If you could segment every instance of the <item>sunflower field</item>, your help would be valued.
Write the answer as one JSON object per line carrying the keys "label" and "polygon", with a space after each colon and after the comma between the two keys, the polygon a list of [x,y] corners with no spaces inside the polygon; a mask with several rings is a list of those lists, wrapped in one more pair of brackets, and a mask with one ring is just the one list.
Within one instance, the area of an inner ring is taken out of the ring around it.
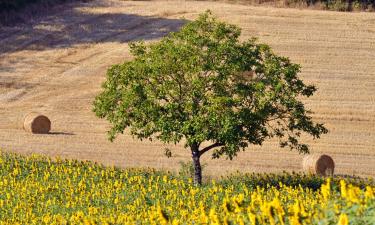
{"label": "sunflower field", "polygon": [[[273,224],[293,225],[312,224],[322,225],[335,224],[343,225],[350,224],[375,225],[375,186],[370,183],[366,185],[355,185],[345,180],[335,180],[327,179],[316,190],[302,185],[288,185],[283,183],[259,185],[249,185],[245,178],[220,181],[213,180],[201,186],[195,186],[190,178],[185,179],[168,172],[157,171],[152,169],[121,169],[113,167],[105,167],[96,163],[73,160],[50,159],[42,156],[24,156],[0,152],[0,224]],[[268,180],[273,178],[268,174]]]}

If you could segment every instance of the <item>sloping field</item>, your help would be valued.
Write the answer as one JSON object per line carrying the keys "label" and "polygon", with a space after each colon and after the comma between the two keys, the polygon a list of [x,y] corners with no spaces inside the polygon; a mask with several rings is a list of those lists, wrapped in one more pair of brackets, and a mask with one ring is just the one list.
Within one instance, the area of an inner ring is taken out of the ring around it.
{"label": "sloping field", "polygon": [[[111,143],[107,140],[106,131],[109,125],[104,121],[96,118],[91,110],[93,98],[99,92],[108,66],[130,58],[127,43],[132,40],[141,39],[153,41],[178,28],[187,20],[196,18],[199,13],[211,9],[220,19],[239,25],[243,30],[243,39],[256,35],[261,42],[269,43],[277,53],[287,56],[304,67],[301,75],[307,83],[315,83],[319,89],[316,95],[305,102],[315,113],[314,118],[325,123],[330,132],[318,141],[307,139],[313,152],[323,152],[332,155],[336,163],[337,173],[366,176],[375,176],[375,13],[348,13],[255,7],[210,2],[158,1],[137,2],[103,0],[84,3],[65,5],[56,13],[50,14],[40,20],[16,27],[0,28],[0,149],[23,153],[34,152],[63,157],[94,160],[106,164],[127,167],[146,166],[171,169],[178,169],[180,161],[190,160],[189,153],[182,145],[168,146],[173,152],[173,158],[164,157],[164,144],[156,142],[138,141],[125,134]],[[208,155],[202,160],[207,163],[206,171],[213,176],[236,170],[262,172],[300,170],[302,156],[286,149],[279,149],[275,141],[271,140],[262,147],[252,147],[232,161],[220,160],[210,160]],[[31,135],[22,130],[23,115],[31,111],[40,111],[52,119],[52,133],[48,135]]]}

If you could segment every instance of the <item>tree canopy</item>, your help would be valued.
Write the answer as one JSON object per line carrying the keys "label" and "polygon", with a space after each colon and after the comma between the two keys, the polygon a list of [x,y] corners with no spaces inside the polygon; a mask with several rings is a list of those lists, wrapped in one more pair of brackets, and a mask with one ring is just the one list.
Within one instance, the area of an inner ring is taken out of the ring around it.
{"label": "tree canopy", "polygon": [[[282,147],[288,147],[303,153],[309,152],[309,145],[300,142],[301,133],[305,133],[317,138],[328,131],[323,125],[312,120],[311,112],[304,107],[301,97],[311,97],[316,90],[315,86],[305,84],[298,76],[300,66],[291,62],[288,58],[275,55],[268,45],[260,43],[254,38],[241,42],[239,39],[241,32],[239,27],[219,21],[208,10],[196,20],[188,23],[177,32],[171,33],[156,43],[133,42],[129,44],[134,59],[111,67],[107,72],[107,78],[103,86],[103,90],[94,100],[94,111],[98,117],[107,119],[112,125],[109,136],[112,141],[117,134],[129,128],[132,135],[140,139],[157,139],[165,143],[177,143],[183,140],[186,147],[191,149],[193,156],[198,157],[211,149],[213,158],[224,156],[230,159],[250,145],[261,145],[267,138],[278,138]],[[210,143],[204,147],[202,143]]]}

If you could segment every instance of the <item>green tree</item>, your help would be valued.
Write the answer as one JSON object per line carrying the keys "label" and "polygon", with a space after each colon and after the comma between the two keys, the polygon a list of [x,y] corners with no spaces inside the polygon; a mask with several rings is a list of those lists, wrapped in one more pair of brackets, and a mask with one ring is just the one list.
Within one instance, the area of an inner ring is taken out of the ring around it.
{"label": "green tree", "polygon": [[291,63],[289,59],[275,55],[267,45],[258,43],[254,38],[243,42],[239,42],[240,28],[217,20],[208,10],[196,20],[185,25],[177,32],[171,33],[157,43],[147,45],[142,42],[130,43],[130,49],[135,59],[111,67],[107,73],[107,79],[103,85],[103,90],[94,100],[94,111],[98,117],[106,119],[113,125],[109,132],[110,141],[129,127],[132,135],[140,139],[157,139],[165,143],[176,143],[183,141],[186,148],[190,149],[195,170],[194,182],[201,185],[202,179],[200,157],[211,150],[213,159],[224,155],[231,160],[240,151],[251,145],[261,145],[266,139],[274,137],[280,139],[280,146],[295,149],[301,153],[309,153],[308,145],[299,142],[301,133],[306,133],[318,138],[328,130],[321,124],[313,122],[310,113],[299,98],[303,96],[309,97],[317,90],[313,85],[305,85],[297,75],[300,70],[300,65]]}

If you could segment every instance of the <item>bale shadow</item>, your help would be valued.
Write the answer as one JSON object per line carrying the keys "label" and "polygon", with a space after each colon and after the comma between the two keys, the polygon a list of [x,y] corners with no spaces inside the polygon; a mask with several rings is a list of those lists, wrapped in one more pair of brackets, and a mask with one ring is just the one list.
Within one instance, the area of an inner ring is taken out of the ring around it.
{"label": "bale shadow", "polygon": [[[176,31],[187,21],[182,19],[171,19],[153,16],[143,16],[134,14],[118,13],[94,13],[84,12],[79,8],[82,4],[69,4],[62,10],[51,15],[47,15],[39,20],[28,24],[22,24],[10,27],[0,27],[0,55],[14,52],[22,50],[41,50],[61,48],[65,48],[80,44],[91,44],[109,42],[115,42],[124,43],[136,40],[150,40],[162,37],[172,31]],[[97,7],[97,5],[87,3],[86,7]]]}
{"label": "bale shadow", "polygon": [[76,135],[76,134],[69,132],[50,132],[47,134],[52,135],[62,135],[71,136]]}

